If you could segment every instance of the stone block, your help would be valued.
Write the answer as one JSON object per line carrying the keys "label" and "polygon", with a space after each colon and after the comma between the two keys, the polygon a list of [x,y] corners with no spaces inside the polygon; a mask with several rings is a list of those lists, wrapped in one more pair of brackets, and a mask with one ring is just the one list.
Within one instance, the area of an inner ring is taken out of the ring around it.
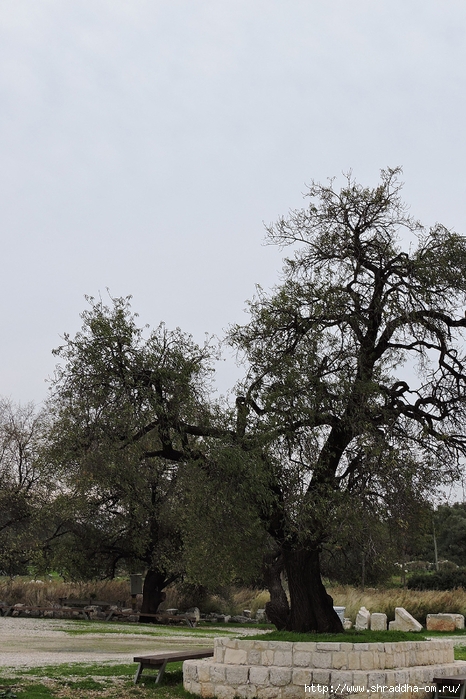
{"label": "stone block", "polygon": [[209,699],[215,696],[214,689],[214,685],[208,682],[202,682],[201,680],[201,697],[203,697],[207,699]]}
{"label": "stone block", "polygon": [[[278,699],[281,695],[281,688],[277,687],[258,687],[257,690],[257,695],[258,699]],[[219,699],[224,699],[220,697]]]}
{"label": "stone block", "polygon": [[261,664],[266,666],[270,666],[273,665],[274,659],[274,651],[272,650],[265,650],[261,652]]}
{"label": "stone block", "polygon": [[292,684],[303,686],[307,684],[308,685],[312,683],[312,670],[308,669],[300,668],[295,668],[292,672]]}
{"label": "stone block", "polygon": [[317,651],[312,653],[312,667],[317,668],[327,669],[332,667],[332,653],[330,652]]}
{"label": "stone block", "polygon": [[344,630],[350,630],[352,627],[352,622],[350,618],[345,617],[343,621],[343,626]]}
{"label": "stone block", "polygon": [[247,651],[242,649],[233,649],[227,648],[225,651],[224,662],[225,664],[238,665],[243,665],[247,663]]}
{"label": "stone block", "polygon": [[348,669],[353,670],[360,670],[361,668],[361,654],[356,651],[350,651],[348,654]]}
{"label": "stone block", "polygon": [[260,650],[254,649],[247,651],[248,664],[251,665],[260,665],[261,661],[261,654]]}
{"label": "stone block", "polygon": [[361,607],[357,614],[356,619],[355,626],[356,630],[365,630],[369,628],[370,622],[370,613],[365,607]]}
{"label": "stone block", "polygon": [[330,681],[330,672],[322,669],[313,669],[312,672],[312,681],[316,684],[323,684],[328,685]]}
{"label": "stone block", "polygon": [[292,664],[292,653],[291,649],[286,651],[280,650],[275,651],[274,656],[274,665],[281,667],[290,667]]}
{"label": "stone block", "polygon": [[270,667],[270,683],[274,686],[283,686],[291,683],[292,672],[291,668],[277,667]]}
{"label": "stone block", "polygon": [[369,652],[361,652],[360,656],[361,670],[365,670],[367,671],[374,670],[375,668],[374,660],[374,656],[372,652],[368,651]]}
{"label": "stone block", "polygon": [[257,685],[267,685],[269,682],[269,668],[262,666],[252,666],[249,671],[249,679],[252,684]]}
{"label": "stone block", "polygon": [[318,645],[314,642],[294,642],[293,645],[293,650],[296,651],[306,651],[311,652],[316,650],[316,645]]}
{"label": "stone block", "polygon": [[248,679],[248,667],[239,665],[229,665],[226,669],[226,681],[229,685],[233,685],[238,686],[241,684],[246,684]]}
{"label": "stone block", "polygon": [[426,626],[427,630],[436,631],[453,631],[456,629],[464,629],[464,616],[460,614],[428,614],[426,618]]}
{"label": "stone block", "polygon": [[336,669],[347,669],[348,665],[348,653],[341,651],[337,651],[332,654],[332,667]]}
{"label": "stone block", "polygon": [[293,665],[300,667],[309,667],[311,664],[311,652],[307,651],[296,651],[296,649],[293,653]]}
{"label": "stone block", "polygon": [[423,628],[421,624],[410,614],[403,608],[397,607],[395,610],[395,620],[389,623],[389,630],[411,631],[420,632]]}
{"label": "stone block", "polygon": [[370,617],[370,629],[374,631],[387,631],[387,615],[384,613],[372,613]]}
{"label": "stone block", "polygon": [[[217,685],[215,688],[215,696],[219,699],[232,699],[236,696],[236,692],[235,688],[225,685]],[[190,691],[193,693],[199,694],[193,690]]]}
{"label": "stone block", "polygon": [[209,683],[211,678],[209,664],[205,663],[199,662],[198,667],[198,675],[199,681],[201,684],[205,683]]}
{"label": "stone block", "polygon": [[237,686],[236,692],[236,696],[242,699],[253,699],[256,695],[256,686],[249,684],[244,685]]}
{"label": "stone block", "polygon": [[210,677],[211,681],[215,684],[219,684],[225,682],[226,669],[223,664],[211,663],[210,666]]}

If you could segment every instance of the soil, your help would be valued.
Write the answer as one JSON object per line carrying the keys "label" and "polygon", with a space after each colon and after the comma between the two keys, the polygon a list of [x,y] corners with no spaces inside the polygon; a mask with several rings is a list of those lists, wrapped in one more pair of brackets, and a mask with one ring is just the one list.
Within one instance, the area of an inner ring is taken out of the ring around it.
{"label": "soil", "polygon": [[[213,637],[201,637],[182,633],[167,628],[161,636],[146,635],[140,625],[134,628],[134,634],[129,626],[115,625],[115,631],[121,628],[122,633],[99,633],[99,625],[95,624],[95,632],[78,635],[70,635],[67,631],[84,628],[79,623],[68,620],[56,620],[0,617],[0,667],[32,667],[80,662],[105,662],[132,663],[134,655],[149,654],[161,650],[175,650],[181,647],[188,649],[200,649],[213,646]],[[249,631],[257,634],[257,629],[245,629],[245,634]]]}

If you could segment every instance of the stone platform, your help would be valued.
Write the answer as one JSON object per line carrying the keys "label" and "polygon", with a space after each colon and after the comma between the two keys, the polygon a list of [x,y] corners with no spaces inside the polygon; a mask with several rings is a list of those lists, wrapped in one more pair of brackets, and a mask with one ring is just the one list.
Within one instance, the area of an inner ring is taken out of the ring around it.
{"label": "stone platform", "polygon": [[383,643],[278,642],[255,640],[235,640],[227,638],[215,638],[213,659],[185,661],[183,670],[185,690],[207,698],[232,699],[239,697],[246,699],[326,699],[330,697],[363,697],[400,699],[433,696],[432,678],[466,675],[466,662],[454,661],[453,640],[437,640]]}

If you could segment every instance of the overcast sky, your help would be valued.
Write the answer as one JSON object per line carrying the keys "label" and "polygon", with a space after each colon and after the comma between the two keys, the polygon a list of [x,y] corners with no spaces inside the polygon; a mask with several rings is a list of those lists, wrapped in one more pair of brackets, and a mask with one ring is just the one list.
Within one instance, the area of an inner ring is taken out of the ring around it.
{"label": "overcast sky", "polygon": [[[144,323],[181,327],[202,342],[205,332],[221,336],[230,322],[246,322],[245,300],[253,295],[256,282],[270,288],[278,279],[282,252],[263,245],[264,225],[303,203],[302,194],[311,179],[322,180],[350,169],[363,184],[376,185],[381,167],[403,165],[404,195],[413,215],[430,225],[438,221],[465,234],[466,4],[463,0],[53,0],[0,0],[0,101],[1,295],[0,393],[17,401],[43,401],[55,362],[51,352],[64,332],[75,333],[80,326],[79,313],[87,306],[83,295],[133,295],[133,307]],[[237,379],[234,360],[227,354],[218,378],[222,392]]]}

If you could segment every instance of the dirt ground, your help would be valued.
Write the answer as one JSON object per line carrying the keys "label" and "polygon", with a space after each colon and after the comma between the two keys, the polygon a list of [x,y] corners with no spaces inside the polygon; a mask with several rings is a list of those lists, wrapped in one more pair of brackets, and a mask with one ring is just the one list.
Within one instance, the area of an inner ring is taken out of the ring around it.
{"label": "dirt ground", "polygon": [[[145,635],[141,626],[115,625],[114,631],[121,630],[121,633],[99,633],[99,624],[95,623],[95,632],[78,635],[70,635],[66,630],[84,629],[78,622],[67,620],[35,619],[0,617],[0,667],[30,667],[66,663],[111,661],[131,664],[135,655],[152,653],[161,650],[175,650],[179,648],[196,648],[213,647],[213,637],[192,635],[168,628],[159,636]],[[250,632],[257,633],[257,629],[251,629]],[[218,629],[216,635],[222,635]]]}

